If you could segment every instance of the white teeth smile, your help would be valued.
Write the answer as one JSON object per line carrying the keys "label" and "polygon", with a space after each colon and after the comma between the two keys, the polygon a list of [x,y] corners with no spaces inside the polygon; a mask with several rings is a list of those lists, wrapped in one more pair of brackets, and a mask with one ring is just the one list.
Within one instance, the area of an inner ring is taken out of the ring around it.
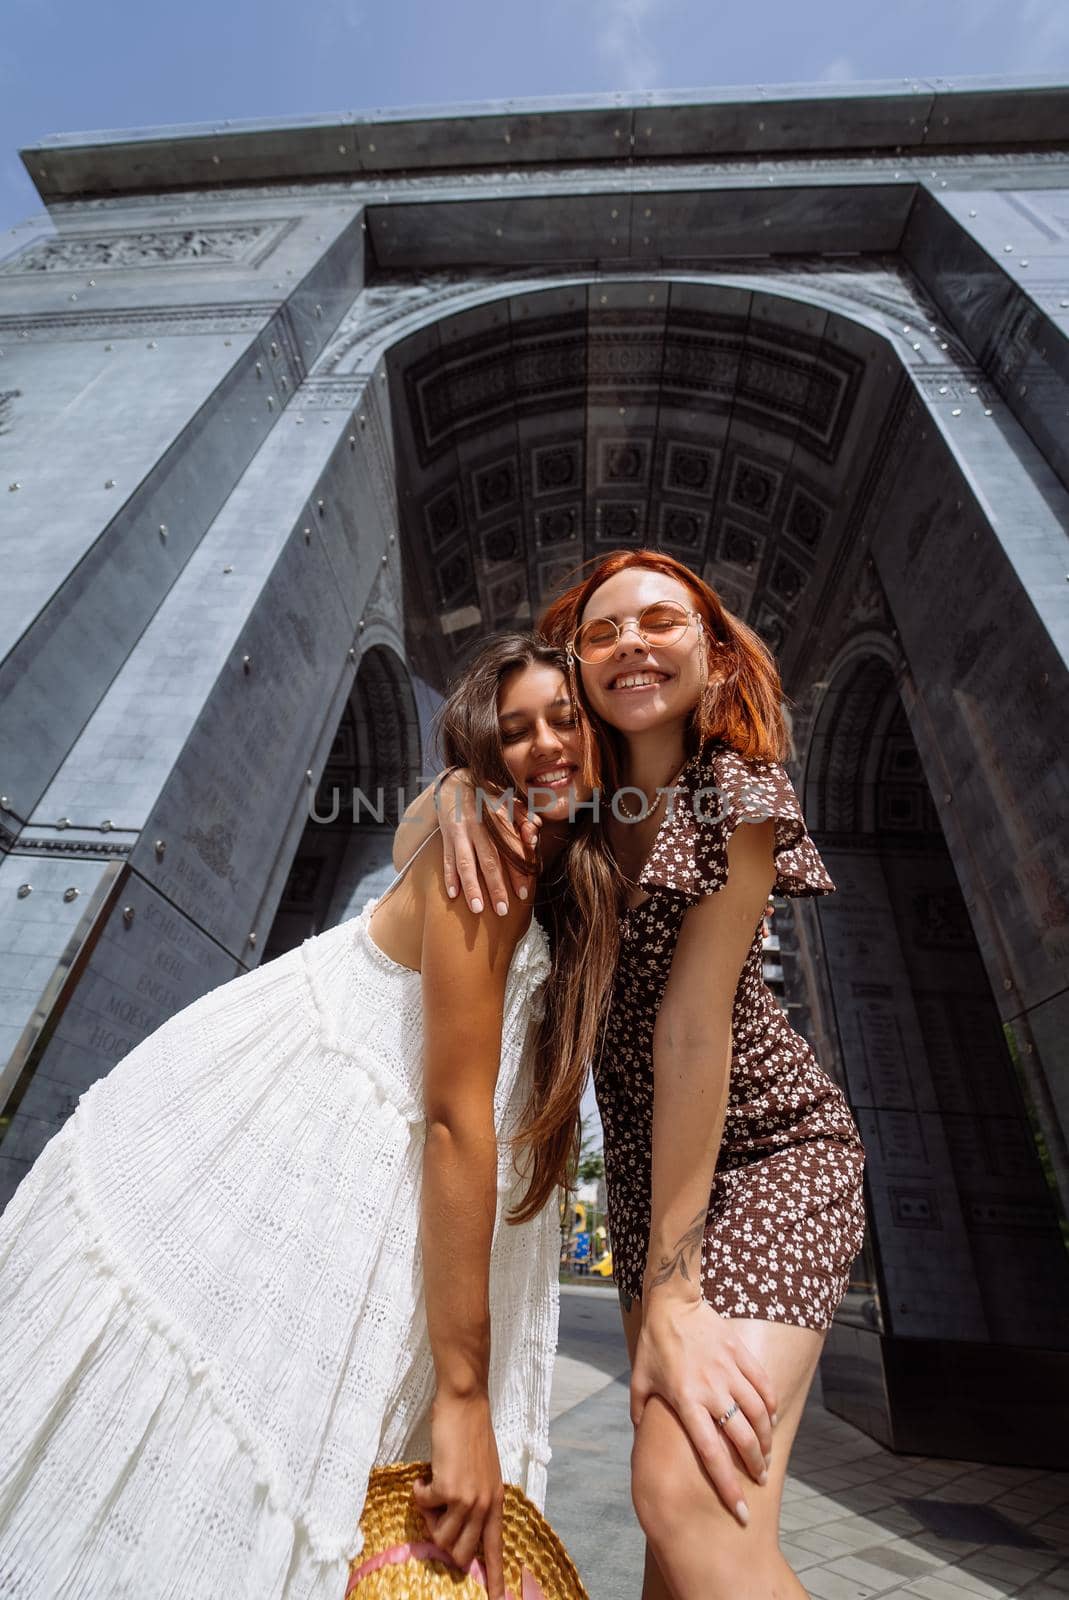
{"label": "white teeth smile", "polygon": [[544,786],[553,786],[567,781],[571,775],[572,768],[560,768],[545,774],[536,775],[532,782]]}
{"label": "white teeth smile", "polygon": [[641,672],[622,675],[616,678],[610,686],[614,689],[624,689],[654,686],[666,680],[666,675],[653,672]]}

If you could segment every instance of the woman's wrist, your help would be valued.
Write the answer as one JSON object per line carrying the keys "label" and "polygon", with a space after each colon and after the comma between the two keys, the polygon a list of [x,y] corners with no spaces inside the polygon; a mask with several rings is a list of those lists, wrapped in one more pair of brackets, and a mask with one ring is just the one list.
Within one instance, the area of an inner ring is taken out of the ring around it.
{"label": "woman's wrist", "polygon": [[450,1373],[443,1372],[438,1375],[436,1382],[436,1400],[445,1404],[489,1403],[489,1381],[488,1372],[483,1374],[458,1372]]}
{"label": "woman's wrist", "polygon": [[699,1305],[703,1299],[700,1284],[682,1278],[677,1274],[659,1281],[657,1273],[648,1268],[643,1280],[642,1299],[647,1314],[660,1309],[668,1310],[684,1305]]}
{"label": "woman's wrist", "polygon": [[705,1230],[707,1223],[707,1205],[703,1205],[683,1227],[673,1214],[655,1216],[649,1237],[643,1283],[643,1299],[648,1303],[650,1295],[667,1297],[676,1301],[697,1302],[701,1300],[701,1269]]}

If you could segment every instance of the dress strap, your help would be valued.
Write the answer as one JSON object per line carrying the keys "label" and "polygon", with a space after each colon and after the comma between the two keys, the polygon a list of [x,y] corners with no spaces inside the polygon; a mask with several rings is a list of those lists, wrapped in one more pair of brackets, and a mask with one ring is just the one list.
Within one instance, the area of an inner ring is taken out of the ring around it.
{"label": "dress strap", "polygon": [[440,827],[436,824],[432,830],[411,855],[389,885],[378,898],[377,904],[381,905],[388,895],[399,885],[409,868],[421,852],[436,834],[440,832]]}

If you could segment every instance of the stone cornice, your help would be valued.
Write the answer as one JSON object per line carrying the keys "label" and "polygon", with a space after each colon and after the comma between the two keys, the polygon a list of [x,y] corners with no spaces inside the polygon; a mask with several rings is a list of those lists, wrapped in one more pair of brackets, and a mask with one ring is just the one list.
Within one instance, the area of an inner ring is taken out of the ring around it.
{"label": "stone cornice", "polygon": [[964,151],[1011,152],[1048,149],[1064,141],[1069,119],[1069,86],[1054,79],[915,79],[892,83],[795,85],[709,90],[707,96],[680,93],[506,102],[317,118],[193,125],[56,136],[21,151],[27,170],[46,203],[88,195],[142,194],[250,183],[482,169],[495,173],[577,163],[620,169],[637,162],[694,158],[716,151],[722,157],[849,155],[885,152],[925,156]]}
{"label": "stone cornice", "polygon": [[279,310],[279,300],[215,305],[108,308],[96,311],[48,312],[0,315],[0,349],[6,340],[12,343],[17,339],[36,342],[138,338],[147,334],[168,336],[212,333],[229,334],[259,331]]}
{"label": "stone cornice", "polygon": [[[64,223],[110,215],[121,217],[135,210],[140,218],[148,204],[161,222],[210,217],[216,211],[228,220],[239,206],[272,204],[283,198],[315,202],[346,201],[378,206],[399,202],[513,195],[521,182],[523,196],[629,193],[746,187],[767,183],[829,185],[898,182],[958,190],[989,187],[994,179],[1021,189],[1069,186],[1069,140],[1060,147],[1043,150],[851,156],[815,154],[792,159],[750,158],[664,162],[632,162],[616,167],[583,165],[504,172],[491,169],[283,183],[231,186],[217,190],[171,190],[157,197],[129,194],[51,201],[50,216]],[[21,223],[28,236],[48,227],[47,217]]]}

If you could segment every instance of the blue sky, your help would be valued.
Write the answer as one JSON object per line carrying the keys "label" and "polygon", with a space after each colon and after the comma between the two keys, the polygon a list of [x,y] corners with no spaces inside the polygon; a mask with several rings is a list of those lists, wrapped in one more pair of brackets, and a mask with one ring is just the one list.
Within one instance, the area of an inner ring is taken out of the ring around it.
{"label": "blue sky", "polygon": [[451,0],[285,0],[185,0],[183,5],[158,6],[143,0],[6,0],[0,44],[0,228],[7,228],[42,209],[15,152],[50,133],[533,96],[739,84],[992,74],[1069,74],[1069,0],[748,0]]}

